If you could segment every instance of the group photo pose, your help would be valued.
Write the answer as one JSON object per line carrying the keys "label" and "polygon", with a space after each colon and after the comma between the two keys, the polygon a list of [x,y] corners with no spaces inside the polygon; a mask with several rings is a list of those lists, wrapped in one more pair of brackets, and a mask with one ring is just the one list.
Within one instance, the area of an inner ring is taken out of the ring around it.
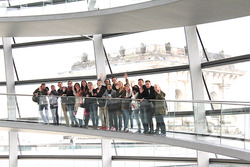
{"label": "group photo pose", "polygon": [[[144,80],[141,78],[138,79],[138,85],[132,85],[129,81],[128,76],[125,72],[124,77],[124,83],[120,81],[114,75],[111,79],[107,78],[104,79],[102,73],[97,81],[97,86],[95,89],[92,82],[88,82],[82,79],[81,83],[69,81],[67,82],[67,86],[63,86],[63,82],[59,81],[57,85],[58,89],[56,90],[56,85],[51,85],[50,88],[43,83],[33,92],[33,96],[37,97],[38,110],[44,124],[63,125],[70,127],[91,128],[96,129],[128,132],[160,135],[162,136],[166,136],[166,126],[164,118],[167,114],[167,110],[165,98],[166,95],[158,84],[152,85],[150,80]],[[62,113],[62,118],[60,119],[59,113]],[[49,119],[51,113],[51,120]]]}

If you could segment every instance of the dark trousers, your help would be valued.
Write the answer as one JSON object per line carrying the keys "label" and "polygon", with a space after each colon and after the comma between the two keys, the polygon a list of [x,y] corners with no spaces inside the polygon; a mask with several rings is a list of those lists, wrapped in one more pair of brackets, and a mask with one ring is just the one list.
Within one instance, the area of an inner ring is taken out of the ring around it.
{"label": "dark trousers", "polygon": [[164,120],[164,115],[157,115],[155,116],[156,120],[157,124],[158,124],[161,130],[162,135],[163,134],[166,134],[166,128]]}
{"label": "dark trousers", "polygon": [[118,130],[118,124],[117,115],[115,111],[109,110],[109,124],[110,128],[109,126],[110,130],[113,126],[114,127]]}

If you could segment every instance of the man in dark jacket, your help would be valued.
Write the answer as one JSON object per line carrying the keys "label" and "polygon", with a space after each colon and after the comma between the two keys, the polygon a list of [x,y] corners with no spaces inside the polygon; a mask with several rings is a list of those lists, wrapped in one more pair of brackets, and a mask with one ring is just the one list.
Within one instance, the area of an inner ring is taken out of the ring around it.
{"label": "man in dark jacket", "polygon": [[145,83],[147,95],[144,99],[147,99],[149,102],[148,111],[147,109],[148,119],[148,124],[150,128],[149,133],[154,133],[153,124],[153,120],[152,118],[154,114],[155,109],[154,108],[154,102],[149,100],[157,98],[156,97],[156,93],[154,87],[155,86],[151,86],[151,82],[148,80],[146,80]]}
{"label": "man in dark jacket", "polygon": [[67,100],[65,96],[66,96],[66,92],[67,88],[62,86],[64,85],[63,84],[60,80],[58,83],[58,87],[59,87],[57,91],[58,96],[61,96],[61,107],[64,115],[65,123],[66,121],[66,126],[69,126],[69,120],[67,112],[66,101]]}
{"label": "man in dark jacket", "polygon": [[66,102],[67,109],[69,113],[71,121],[71,126],[73,127],[77,127],[78,125],[78,123],[75,116],[74,112],[75,98],[73,93],[73,89],[74,89],[72,85],[72,81],[68,81],[68,86],[66,92],[67,99]]}
{"label": "man in dark jacket", "polygon": [[[105,93],[106,89],[104,85],[102,85],[102,81],[100,78],[97,82],[98,87],[96,89],[96,97],[98,98],[102,98],[103,94]],[[105,100],[103,99],[98,99],[99,107],[99,113],[101,118],[102,124],[104,121],[104,117],[101,116],[105,115],[105,111],[106,109],[105,104]],[[94,114],[95,118],[94,126],[97,126],[95,127],[96,129],[98,125],[98,121],[99,119],[98,114]],[[106,128],[102,126],[101,129],[102,129]]]}
{"label": "man in dark jacket", "polygon": [[[46,97],[49,93],[49,89],[50,88],[46,87],[45,83],[42,83],[40,87],[36,89],[33,93],[34,96],[38,96],[39,112],[45,124],[49,124],[49,119],[48,104],[47,97]],[[45,109],[45,116],[43,113],[43,109]]]}
{"label": "man in dark jacket", "polygon": [[147,109],[148,105],[147,102],[149,101],[145,100],[144,102],[144,98],[147,97],[146,86],[144,84],[144,80],[142,79],[138,79],[139,91],[138,98],[141,99],[140,102],[140,111],[141,121],[144,129],[144,133],[148,133],[148,118]]}

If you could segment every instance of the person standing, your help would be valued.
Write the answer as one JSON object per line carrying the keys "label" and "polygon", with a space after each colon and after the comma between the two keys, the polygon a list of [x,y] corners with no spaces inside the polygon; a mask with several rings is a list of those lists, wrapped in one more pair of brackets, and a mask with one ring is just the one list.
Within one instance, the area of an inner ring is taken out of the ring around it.
{"label": "person standing", "polygon": [[105,100],[106,111],[105,111],[104,115],[106,119],[105,122],[105,124],[102,124],[102,127],[106,127],[103,129],[107,130],[110,129],[115,130],[117,127],[117,118],[116,114],[114,110],[115,105],[114,100],[111,100],[111,98],[115,98],[116,96],[116,91],[112,89],[112,88],[111,84],[108,84],[107,87],[107,89],[103,95],[102,98],[106,98],[108,100]]}
{"label": "person standing", "polygon": [[146,86],[144,84],[144,80],[142,79],[138,79],[139,90],[138,99],[140,99],[140,109],[141,121],[143,126],[144,132],[142,133],[148,133],[149,128],[148,123],[148,116],[147,112],[149,105],[147,100],[145,100],[143,99],[147,97]]}
{"label": "person standing", "polygon": [[59,121],[58,108],[58,97],[57,97],[58,95],[56,90],[55,85],[51,85],[51,90],[49,95],[51,96],[49,96],[50,108],[51,112],[53,121],[53,124],[58,125],[59,125]]}
{"label": "person standing", "polygon": [[[87,89],[86,97],[84,101],[84,105],[83,105],[86,110],[85,117],[85,121],[84,119],[85,125],[84,123],[84,128],[88,128],[88,125],[90,116],[91,114],[92,119],[92,123],[96,122],[94,116],[95,111],[97,115],[97,110],[98,106],[97,105],[96,94],[95,90],[96,91],[93,86],[93,83],[92,82],[88,82],[88,91]],[[94,128],[96,128],[96,125],[93,124],[93,127]]]}
{"label": "person standing", "polygon": [[[119,124],[118,122],[119,129],[116,129],[120,131],[122,130],[122,122],[124,115],[123,116],[122,105],[122,100],[117,100],[117,105],[120,107],[117,107],[117,111],[116,111],[118,119]],[[118,90],[116,92],[116,98],[122,98],[122,97],[125,93],[124,86],[122,82],[120,81],[118,81],[117,88],[118,86]]]}
{"label": "person standing", "polygon": [[[39,112],[41,116],[43,121],[45,124],[49,124],[49,119],[48,104],[47,97],[46,97],[49,93],[49,88],[45,86],[47,85],[44,83],[42,83],[41,86],[36,89],[33,93],[33,95],[38,96],[39,100],[38,99],[39,108]],[[43,110],[45,110],[45,115],[43,114]]]}
{"label": "person standing", "polygon": [[[127,83],[126,85],[125,83],[124,90],[122,96],[122,98],[126,99],[122,101],[121,111],[122,109],[124,116],[124,131],[127,132],[129,131],[128,126],[128,124],[130,116],[130,105],[131,101],[129,100],[132,96],[132,93],[130,89],[130,85]],[[130,119],[131,125],[132,123],[132,121],[134,121]]]}
{"label": "person standing", "polygon": [[138,129],[137,133],[141,133],[141,123],[139,117],[139,106],[138,101],[139,89],[138,85],[134,85],[132,88],[132,95],[131,100],[132,98],[131,108],[134,114]]}
{"label": "person standing", "polygon": [[[103,99],[98,99],[99,107],[99,113],[102,124],[102,125],[106,125],[105,124],[104,120],[108,118],[105,118],[105,113],[107,113],[105,106],[105,100]],[[98,88],[97,86],[95,93],[96,91],[96,97],[98,98],[102,98],[103,95],[106,90],[105,86],[103,84],[102,86],[102,81],[100,78],[97,82]],[[97,112],[97,108],[94,114],[93,112],[94,119],[93,117],[94,120],[92,121],[94,121],[93,126],[96,126],[97,129],[98,125],[98,122],[99,118]],[[102,126],[100,129],[104,129],[105,127]]]}
{"label": "person standing", "polygon": [[155,101],[155,116],[157,124],[159,124],[159,128],[161,129],[161,136],[166,136],[166,128],[164,120],[164,116],[165,116],[167,112],[166,113],[165,97],[165,93],[161,90],[160,86],[156,84],[155,86],[154,84],[154,89],[156,93],[156,97],[154,98],[158,101]]}
{"label": "person standing", "polygon": [[117,83],[117,77],[113,76],[112,79],[112,84],[113,82],[112,87],[112,89],[116,91],[119,89],[117,89],[117,85],[118,81]]}
{"label": "person standing", "polygon": [[157,98],[156,97],[156,95],[155,90],[153,86],[151,86],[151,84],[150,80],[146,80],[145,82],[146,90],[145,88],[146,93],[146,97],[143,98],[146,99],[147,99],[149,103],[148,104],[147,110],[148,118],[149,133],[151,134],[154,133],[153,117],[155,109],[154,108],[154,102],[149,100]]}
{"label": "person standing", "polygon": [[67,112],[66,100],[67,100],[65,96],[66,96],[66,92],[67,88],[62,86],[64,85],[63,84],[60,80],[58,83],[58,87],[59,87],[57,91],[58,96],[61,96],[61,105],[64,116],[65,122],[66,122],[66,126],[69,126],[69,120]]}
{"label": "person standing", "polygon": [[71,126],[73,127],[77,127],[78,125],[78,123],[75,116],[74,112],[75,98],[73,93],[73,89],[74,89],[72,85],[72,81],[68,81],[68,86],[66,92],[67,99],[66,102],[66,106],[70,116],[71,122]]}
{"label": "person standing", "polygon": [[[80,101],[83,99],[81,98],[82,96],[83,91],[82,91],[79,83],[75,83],[73,91],[74,97],[75,95],[75,101],[74,110],[75,114],[77,112],[79,107],[80,107]],[[79,125],[81,128],[83,125],[83,121],[82,119],[78,119]],[[83,119],[83,114],[82,117]]]}

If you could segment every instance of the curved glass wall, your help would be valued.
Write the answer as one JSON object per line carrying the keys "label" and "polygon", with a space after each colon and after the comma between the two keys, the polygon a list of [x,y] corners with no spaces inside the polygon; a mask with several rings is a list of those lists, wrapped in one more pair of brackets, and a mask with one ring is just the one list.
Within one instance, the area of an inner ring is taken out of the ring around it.
{"label": "curved glass wall", "polygon": [[[206,50],[208,57],[209,61],[233,57],[248,54],[250,53],[249,43],[250,35],[249,31],[250,27],[250,24],[246,24],[250,22],[250,16],[246,17],[245,17],[234,19],[211,23],[203,24],[197,26],[204,46]],[[206,62],[205,56],[204,55],[201,50],[201,58],[202,56],[204,62]]]}
{"label": "curved glass wall", "polygon": [[184,46],[186,46],[185,36],[183,27],[181,28],[167,29],[151,31],[127,35],[105,39],[103,41],[112,70],[115,73],[134,71],[167,67],[186,65],[188,64],[188,57],[185,51]]}
{"label": "curved glass wall", "polygon": [[69,43],[48,45],[32,47],[21,48],[17,48],[13,49],[13,56],[16,63],[16,66],[20,80],[28,80],[48,78],[66,77],[83,76],[96,75],[96,71],[95,67],[94,56],[93,43],[90,41],[86,42],[75,42]]}

